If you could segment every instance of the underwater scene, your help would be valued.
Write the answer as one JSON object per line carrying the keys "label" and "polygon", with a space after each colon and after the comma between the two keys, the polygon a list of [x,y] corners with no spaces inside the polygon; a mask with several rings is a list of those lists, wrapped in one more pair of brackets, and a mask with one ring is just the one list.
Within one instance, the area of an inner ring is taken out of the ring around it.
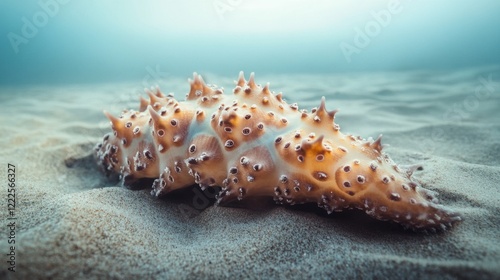
{"label": "underwater scene", "polygon": [[10,279],[484,279],[500,279],[500,59],[500,2],[492,0],[466,1],[395,0],[351,1],[306,0],[94,1],[61,0],[7,1],[0,3],[0,138],[1,179],[3,184],[0,233],[1,279]]}

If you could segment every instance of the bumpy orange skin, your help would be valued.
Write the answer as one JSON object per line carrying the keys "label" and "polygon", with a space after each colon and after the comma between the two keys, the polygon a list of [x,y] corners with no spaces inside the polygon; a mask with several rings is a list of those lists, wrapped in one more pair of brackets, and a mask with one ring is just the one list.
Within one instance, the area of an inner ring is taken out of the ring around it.
{"label": "bumpy orange skin", "polygon": [[412,170],[404,170],[396,165],[382,150],[380,137],[374,141],[341,133],[339,125],[334,122],[336,111],[326,111],[324,97],[320,106],[309,111],[299,110],[297,104],[287,104],[282,98],[282,94],[273,94],[267,85],[263,87],[255,83],[253,73],[247,82],[241,72],[232,95],[224,95],[222,88],[205,84],[202,78],[195,73],[185,101],[179,102],[171,96],[164,96],[158,89],[155,93],[149,92],[150,101],[141,98],[140,111],[127,110],[118,118],[105,112],[112,125],[112,132],[105,135],[102,142],[95,147],[95,154],[99,163],[107,173],[115,172],[120,174],[125,185],[142,178],[155,178],[152,194],[158,196],[194,184],[223,187],[217,202],[222,203],[254,196],[271,196],[279,203],[292,204],[314,202],[329,212],[342,210],[346,208],[357,208],[380,220],[392,220],[408,228],[427,230],[445,230],[462,219],[459,215],[438,204],[432,192],[421,187],[411,178]]}

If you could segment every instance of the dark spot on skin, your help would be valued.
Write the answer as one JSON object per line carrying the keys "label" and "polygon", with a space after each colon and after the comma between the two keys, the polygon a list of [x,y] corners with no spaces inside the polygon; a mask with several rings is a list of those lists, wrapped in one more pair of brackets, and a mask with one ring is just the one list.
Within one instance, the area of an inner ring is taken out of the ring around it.
{"label": "dark spot on skin", "polygon": [[288,177],[285,175],[281,175],[280,178],[280,182],[283,183],[287,183],[288,181]]}
{"label": "dark spot on skin", "polygon": [[196,151],[196,147],[193,143],[189,148],[189,152],[192,153],[194,153]]}
{"label": "dark spot on skin", "polygon": [[200,157],[202,161],[206,161],[210,159],[210,156],[208,155],[204,152],[203,152]]}
{"label": "dark spot on skin", "polygon": [[365,181],[365,177],[361,175],[358,175],[357,177],[357,181],[360,183],[364,183]]}
{"label": "dark spot on skin", "polygon": [[274,191],[277,196],[281,195],[281,191],[280,191],[279,187],[275,187],[274,190]]}
{"label": "dark spot on skin", "polygon": [[323,181],[327,179],[328,177],[328,175],[326,173],[322,172],[316,172],[315,177],[319,180]]}
{"label": "dark spot on skin", "polygon": [[149,150],[145,150],[144,153],[144,154],[146,157],[147,158],[150,160],[154,159],[153,158],[153,155],[152,154]]}
{"label": "dark spot on skin", "polygon": [[397,193],[391,193],[389,196],[390,199],[394,201],[398,201],[401,200],[401,196]]}
{"label": "dark spot on skin", "polygon": [[172,121],[170,122],[172,126],[176,126],[177,124],[177,120],[173,119],[174,120],[170,120]]}
{"label": "dark spot on skin", "polygon": [[262,170],[262,165],[260,164],[256,164],[254,165],[253,166],[253,170],[258,171]]}
{"label": "dark spot on skin", "polygon": [[345,187],[351,187],[351,186],[350,182],[346,181],[343,183],[344,188]]}
{"label": "dark spot on skin", "polygon": [[275,139],[275,143],[280,143],[282,141],[282,137],[278,137]]}
{"label": "dark spot on skin", "polygon": [[249,162],[248,158],[244,157],[241,157],[240,159],[240,163],[243,165],[248,165],[249,163]]}
{"label": "dark spot on skin", "polygon": [[229,141],[228,139],[225,143],[225,147],[230,148],[234,146],[234,141],[229,139]]}

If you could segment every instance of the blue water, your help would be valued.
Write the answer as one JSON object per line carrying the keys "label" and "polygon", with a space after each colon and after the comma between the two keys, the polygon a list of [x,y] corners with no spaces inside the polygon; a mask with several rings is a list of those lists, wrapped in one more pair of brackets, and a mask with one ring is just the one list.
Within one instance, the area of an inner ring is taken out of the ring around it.
{"label": "blue water", "polygon": [[312,3],[303,0],[277,1],[215,0],[184,3],[180,1],[88,1],[64,0],[10,1],[0,2],[0,85],[109,82],[146,79],[171,75],[188,77],[193,71],[233,76],[240,70],[262,74],[349,72],[364,71],[386,71],[416,69],[451,69],[485,65],[500,64],[500,16],[500,0],[463,1],[383,1],[316,1]]}

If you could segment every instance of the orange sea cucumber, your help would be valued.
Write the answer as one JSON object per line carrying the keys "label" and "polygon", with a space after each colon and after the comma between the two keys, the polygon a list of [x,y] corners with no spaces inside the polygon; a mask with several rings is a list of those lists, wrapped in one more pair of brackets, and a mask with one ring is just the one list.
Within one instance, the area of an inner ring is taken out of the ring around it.
{"label": "orange sea cucumber", "polygon": [[210,186],[222,186],[222,191],[218,195],[218,204],[251,197],[269,196],[279,203],[295,204],[313,202],[330,212],[351,208],[357,208],[380,220],[391,220],[408,228],[427,230],[446,230],[461,219],[460,215],[438,204],[433,192],[423,188],[412,179],[413,170],[400,168],[382,150],[381,137],[374,141],[341,133],[339,125],[334,122],[336,111],[326,111],[324,96],[319,106],[309,112],[299,109],[297,103],[289,104],[284,101],[281,93],[275,94],[269,90],[269,83],[263,87],[255,83],[253,72],[247,82],[241,72],[232,95],[225,95],[222,88],[204,83],[203,79],[195,73],[185,101],[179,102],[170,95],[166,96],[158,90],[154,93],[148,92],[150,100],[141,99],[139,111],[125,110],[119,118],[105,112],[112,125],[112,129],[94,149],[99,163],[108,174],[112,172],[119,173],[124,184],[130,184],[141,178],[154,178],[152,194],[158,196],[198,183],[203,188]]}

